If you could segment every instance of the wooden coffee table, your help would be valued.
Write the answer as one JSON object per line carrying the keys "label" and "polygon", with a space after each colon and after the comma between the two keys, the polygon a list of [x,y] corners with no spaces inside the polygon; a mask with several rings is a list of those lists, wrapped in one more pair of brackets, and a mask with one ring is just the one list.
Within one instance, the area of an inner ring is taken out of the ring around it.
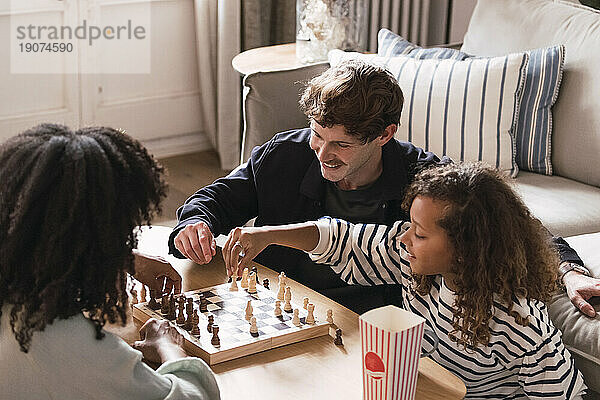
{"label": "wooden coffee table", "polygon": [[[332,336],[322,336],[217,364],[211,367],[217,377],[223,399],[253,399],[268,400],[320,398],[327,399],[362,399],[361,346],[357,314],[312,290],[288,278],[288,283],[296,300],[307,296],[315,306],[315,314],[324,320],[327,309],[332,309],[334,322],[343,332],[343,346],[334,345]],[[416,399],[462,399],[466,392],[465,386],[460,379],[430,359],[424,358],[420,360]],[[183,277],[183,291],[221,284],[226,281],[226,275],[220,252],[211,263],[201,266],[187,260],[180,260],[166,256]],[[141,236],[139,247],[142,252],[165,256],[167,252],[167,239],[171,229],[157,226],[146,230]],[[109,327],[113,331],[130,343],[138,339],[136,326],[131,320],[126,327]],[[259,279],[268,278],[272,284],[277,285],[277,273],[257,264]]]}

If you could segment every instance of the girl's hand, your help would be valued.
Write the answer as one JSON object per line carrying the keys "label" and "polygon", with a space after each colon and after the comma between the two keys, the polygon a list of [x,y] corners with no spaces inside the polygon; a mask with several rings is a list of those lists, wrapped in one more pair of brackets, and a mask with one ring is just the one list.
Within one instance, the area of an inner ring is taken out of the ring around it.
{"label": "girl's hand", "polygon": [[144,358],[155,363],[163,363],[167,361],[186,357],[186,354],[182,347],[184,339],[182,335],[168,321],[151,318],[139,330],[141,340],[134,343],[132,347],[142,352]]}
{"label": "girl's hand", "polygon": [[265,227],[247,227],[239,228],[239,227],[232,230],[229,234],[226,242],[223,248],[223,254],[228,276],[236,275],[241,276],[243,269],[249,266],[250,262],[264,249],[269,245],[273,243],[272,233]]}

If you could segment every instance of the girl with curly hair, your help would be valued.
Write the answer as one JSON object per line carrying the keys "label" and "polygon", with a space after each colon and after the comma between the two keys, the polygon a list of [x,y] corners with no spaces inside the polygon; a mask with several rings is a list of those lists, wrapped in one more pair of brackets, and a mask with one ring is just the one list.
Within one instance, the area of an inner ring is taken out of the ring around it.
{"label": "girl with curly hair", "polygon": [[[315,222],[254,228],[236,228],[230,234],[223,252],[229,273],[241,271],[266,245],[275,244],[293,247],[306,251],[317,262],[327,264],[348,283],[364,285],[399,284],[403,286],[403,307],[425,318],[427,326],[439,337],[439,345],[431,357],[463,380],[467,388],[467,398],[549,398],[562,399],[580,398],[586,386],[561,338],[561,334],[550,321],[544,302],[549,301],[556,286],[557,253],[546,230],[534,217],[498,171],[481,163],[460,163],[425,170],[418,174],[406,193],[404,206],[410,214],[411,222],[399,221],[392,226],[356,224],[326,217]],[[423,349],[431,350],[434,342],[425,336]]]}
{"label": "girl with curly hair", "polygon": [[[87,128],[74,132],[61,125],[43,124],[10,139],[0,146],[0,359],[0,391],[2,398],[23,399],[219,399],[219,391],[213,374],[202,360],[186,357],[179,333],[161,321],[149,320],[141,329],[142,340],[134,344],[135,350],[117,336],[103,330],[106,321],[125,324],[128,301],[126,289],[127,273],[134,274],[137,266],[133,253],[136,242],[134,227],[148,222],[158,212],[166,190],[162,168],[140,144],[125,134],[110,128]],[[142,357],[163,364],[156,372],[142,362]]]}

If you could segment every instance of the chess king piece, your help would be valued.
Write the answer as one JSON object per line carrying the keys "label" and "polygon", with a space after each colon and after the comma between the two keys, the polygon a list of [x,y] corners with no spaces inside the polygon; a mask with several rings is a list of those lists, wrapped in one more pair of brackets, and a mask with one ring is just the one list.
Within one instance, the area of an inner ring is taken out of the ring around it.
{"label": "chess king piece", "polygon": [[284,307],[284,311],[288,312],[292,312],[291,300],[292,298],[291,288],[289,286],[285,288],[285,293],[284,297],[285,301]]}
{"label": "chess king piece", "polygon": [[214,317],[211,313],[208,317],[207,331],[210,333],[212,332],[212,328],[214,324]]}
{"label": "chess king piece", "polygon": [[294,309],[293,312],[292,322],[295,326],[299,327],[301,326],[301,322],[299,316],[299,311],[298,309]]}
{"label": "chess king piece", "polygon": [[241,283],[240,285],[242,289],[244,289],[248,288],[248,268],[244,268],[242,274]]}
{"label": "chess king piece", "polygon": [[245,317],[247,321],[251,321],[250,320],[253,314],[253,308],[251,304],[251,300],[248,300],[247,305],[245,311]]}
{"label": "chess king piece", "polygon": [[334,344],[339,346],[343,345],[342,336],[342,330],[338,328],[337,330],[336,328],[335,335]]}
{"label": "chess king piece", "polygon": [[250,333],[253,337],[257,337],[259,336],[258,331],[256,317],[254,316],[252,316],[250,320]]}
{"label": "chess king piece", "polygon": [[219,326],[216,324],[215,323],[212,327],[212,331],[213,335],[211,339],[211,344],[214,346],[220,346],[220,340],[218,334],[219,330]]}
{"label": "chess king piece", "polygon": [[256,284],[257,284],[256,276],[252,271],[249,276],[248,283],[248,293],[251,294],[256,294],[257,292]]}
{"label": "chess king piece", "polygon": [[237,278],[237,274],[236,276],[235,274],[231,276],[231,284],[229,290],[232,291],[238,291]]}
{"label": "chess king piece", "polygon": [[315,306],[311,303],[310,302],[307,306],[308,314],[307,312],[306,323],[309,324],[315,324],[314,311]]}
{"label": "chess king piece", "polygon": [[309,301],[308,297],[304,297],[303,300],[303,308],[306,309],[307,309],[307,304],[308,306]]}
{"label": "chess king piece", "polygon": [[192,319],[192,327],[191,334],[196,336],[200,336],[199,321],[199,316],[196,309],[194,311]]}
{"label": "chess king piece", "polygon": [[269,289],[269,279],[267,278],[266,277],[263,281],[263,286],[265,289]]}
{"label": "chess king piece", "polygon": [[326,320],[329,324],[333,324],[333,316],[332,318],[333,311],[330,309],[327,310],[327,315]]}
{"label": "chess king piece", "polygon": [[275,305],[274,314],[276,317],[280,317],[282,315],[281,302],[280,300],[276,300]]}

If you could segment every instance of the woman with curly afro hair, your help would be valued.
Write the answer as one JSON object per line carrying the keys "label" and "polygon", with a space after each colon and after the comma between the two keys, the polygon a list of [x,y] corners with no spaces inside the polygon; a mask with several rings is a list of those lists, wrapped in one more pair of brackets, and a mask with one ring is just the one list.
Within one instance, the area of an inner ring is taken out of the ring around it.
{"label": "woman with curly afro hair", "polygon": [[[135,350],[118,337],[102,329],[106,322],[125,324],[128,299],[126,290],[127,274],[134,274],[137,265],[133,253],[136,242],[134,228],[148,221],[158,212],[166,191],[162,168],[139,143],[120,131],[109,128],[87,128],[74,132],[61,125],[43,124],[10,139],[0,146],[0,398],[18,399],[219,399],[219,391],[213,374],[202,360],[186,357],[182,347],[182,336],[161,321],[149,320],[140,330],[143,340],[134,344]],[[142,362],[142,357],[162,364],[156,372]],[[166,264],[164,273],[175,281],[181,278]]]}
{"label": "woman with curly afro hair", "polygon": [[[421,171],[407,190],[404,205],[412,221],[398,221],[392,226],[357,224],[325,217],[317,221],[291,225],[236,229],[231,232],[224,250],[226,265],[230,273],[242,267],[270,243],[303,249],[317,262],[327,264],[347,282],[360,285],[400,284],[403,288],[403,307],[425,318],[427,326],[439,337],[438,349],[433,349],[433,340],[425,336],[424,350],[435,350],[430,357],[461,378],[467,387],[467,398],[505,399],[540,398],[571,399],[580,397],[585,391],[584,382],[561,338],[561,333],[551,322],[544,302],[549,301],[557,286],[557,253],[546,230],[533,216],[500,172],[481,163],[458,163]],[[245,254],[240,258],[240,246]]]}

